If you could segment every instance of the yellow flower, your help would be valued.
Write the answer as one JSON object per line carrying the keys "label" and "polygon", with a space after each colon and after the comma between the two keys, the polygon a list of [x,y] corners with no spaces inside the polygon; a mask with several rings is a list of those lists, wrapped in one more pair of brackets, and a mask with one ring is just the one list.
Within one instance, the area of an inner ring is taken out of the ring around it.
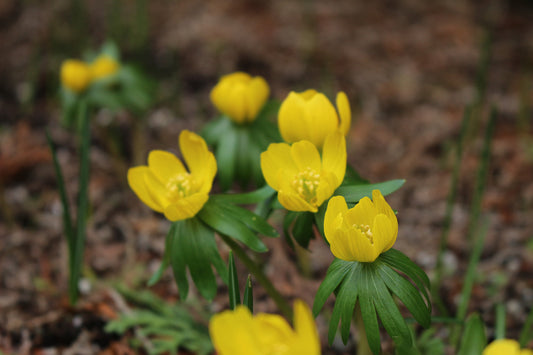
{"label": "yellow flower", "polygon": [[112,75],[119,69],[119,65],[117,61],[109,56],[105,55],[101,55],[95,60],[90,64],[90,67],[92,80],[98,80]]}
{"label": "yellow flower", "polygon": [[520,349],[520,344],[516,340],[506,339],[499,339],[495,340],[486,347],[481,355],[533,355],[533,351],[528,349]]}
{"label": "yellow flower", "polygon": [[90,83],[91,79],[91,74],[89,66],[85,62],[78,60],[68,59],[63,62],[61,66],[60,75],[61,81],[63,86],[77,93],[84,91]]}
{"label": "yellow flower", "polygon": [[329,202],[326,210],[324,222],[324,231],[332,252],[337,258],[347,261],[372,262],[382,253],[390,249],[396,241],[398,230],[398,223],[394,212],[384,198],[379,190],[372,190],[373,203],[368,197],[362,198],[353,208],[349,209],[343,196],[335,196]]}
{"label": "yellow flower", "polygon": [[218,110],[229,117],[233,121],[240,124],[247,123],[254,121],[261,108],[263,107],[269,95],[269,87],[266,81],[261,77],[257,76],[252,78],[250,75],[242,72],[236,72],[222,77],[210,93],[211,100]]}
{"label": "yellow flower", "polygon": [[301,93],[291,92],[281,105],[278,115],[278,124],[281,135],[285,141],[291,143],[303,140],[307,140],[314,144],[318,149],[321,149],[327,136],[338,129],[346,136],[350,128],[351,120],[351,112],[349,102],[344,92],[339,92],[336,98],[336,102],[339,116],[331,103],[325,95],[311,89]]}
{"label": "yellow flower", "polygon": [[308,307],[303,301],[297,300],[294,307],[294,331],[290,326],[281,316],[261,313],[253,316],[245,306],[237,306],[234,311],[225,311],[213,316],[210,321],[209,328],[211,338],[218,355],[319,355],[321,351],[317,332],[313,317]]}
{"label": "yellow flower", "polygon": [[181,152],[189,169],[188,173],[181,161],[171,153],[159,150],[151,151],[148,158],[148,166],[133,167],[128,170],[128,183],[137,196],[147,205],[155,211],[164,213],[165,217],[171,221],[187,219],[196,215],[207,201],[217,169],[216,161],[212,153],[208,151],[205,141],[196,134],[184,129],[179,136],[179,144]]}
{"label": "yellow flower", "polygon": [[334,193],[335,189],[341,184],[344,178],[346,166],[346,145],[344,136],[339,132],[335,132],[326,138],[322,155],[322,160],[316,147],[309,141],[300,141],[290,145],[286,143],[271,143],[266,152],[261,153],[261,168],[266,182],[278,192],[278,200],[287,210],[317,212],[319,206]]}

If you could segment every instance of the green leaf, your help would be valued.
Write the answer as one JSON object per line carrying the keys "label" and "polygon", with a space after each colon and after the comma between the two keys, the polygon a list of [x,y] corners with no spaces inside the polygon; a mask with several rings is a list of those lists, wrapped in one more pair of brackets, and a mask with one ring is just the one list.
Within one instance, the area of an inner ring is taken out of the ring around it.
{"label": "green leaf", "polygon": [[484,325],[479,315],[477,314],[472,314],[467,318],[459,350],[457,355],[477,355],[482,353],[487,344],[487,339],[485,333]]}
{"label": "green leaf", "polygon": [[217,162],[219,179],[222,190],[228,190],[233,182],[235,176],[236,162],[238,151],[238,140],[237,131],[234,129],[227,129],[224,135],[219,138],[215,153]]}
{"label": "green leaf", "polygon": [[362,318],[368,343],[370,348],[375,355],[380,354],[381,344],[380,334],[376,311],[373,300],[375,296],[373,291],[370,286],[371,276],[368,272],[363,272],[360,278],[361,281],[359,293],[359,304]]}
{"label": "green leaf", "polygon": [[269,237],[279,237],[279,234],[276,229],[271,226],[268,222],[259,216],[249,210],[235,205],[230,203],[225,203],[218,200],[217,196],[212,196],[210,199],[212,204],[215,204],[220,209],[232,215],[234,219],[238,220],[252,230]]}
{"label": "green leaf", "polygon": [[329,296],[330,296],[350,271],[353,263],[338,259],[334,259],[329,268],[328,269],[327,274],[320,286],[315,297],[313,307],[313,313],[314,317],[316,317],[324,305]]}
{"label": "green leaf", "polygon": [[224,194],[216,195],[216,198],[220,201],[228,203],[239,204],[255,204],[265,200],[269,198],[277,192],[270,187],[271,186],[266,185],[261,188],[251,192],[238,194]]}
{"label": "green leaf", "polygon": [[325,242],[329,245],[324,233],[324,222],[325,214],[329,200],[325,201],[324,201],[322,205],[318,208],[318,211],[314,214],[315,220],[315,224],[317,227],[319,231]]}
{"label": "green leaf", "polygon": [[429,297],[428,291],[430,288],[430,283],[429,279],[423,270],[402,253],[395,249],[391,249],[380,255],[379,259],[390,267],[403,273],[408,277],[415,282],[415,284],[429,306],[430,311],[431,309],[431,301]]}
{"label": "green leaf", "polygon": [[248,275],[248,277],[246,283],[245,292],[244,290],[243,304],[247,306],[251,313],[253,313],[253,293],[251,275]]}
{"label": "green leaf", "polygon": [[381,191],[381,193],[385,196],[399,189],[406,181],[402,179],[398,179],[379,183],[371,184],[363,184],[357,185],[341,186],[335,191],[334,195],[339,195],[344,196],[347,202],[355,203],[359,201],[362,197],[372,197],[372,190],[376,189]]}
{"label": "green leaf", "polygon": [[241,304],[240,299],[240,293],[237,273],[234,260],[233,254],[230,250],[228,263],[229,275],[229,283],[228,287],[229,299],[229,306],[232,311],[236,306]]}
{"label": "green leaf", "polygon": [[220,137],[224,136],[227,130],[231,128],[231,123],[229,119],[224,116],[220,116],[220,117],[212,121],[205,125],[203,129],[201,130],[200,135],[204,138],[208,145],[217,145]]}
{"label": "green leaf", "polygon": [[377,273],[376,273],[372,279],[372,285],[374,289],[374,304],[383,325],[387,332],[391,337],[397,346],[412,346],[413,340],[408,327],[386,286]]}
{"label": "green leaf", "polygon": [[395,294],[406,306],[417,321],[419,323],[425,328],[429,327],[431,323],[431,311],[417,289],[409,282],[392,269],[387,264],[382,264],[378,266],[377,271],[391,293]]}
{"label": "green leaf", "polygon": [[225,265],[219,254],[212,230],[203,225],[201,221],[195,218],[174,222],[175,228],[172,242],[171,255],[171,263],[182,300],[186,298],[188,290],[188,283],[185,271],[186,266],[188,268],[192,278],[202,296],[211,301],[216,294],[217,287],[215,278],[212,269],[213,265],[221,277],[227,284],[227,270]]}
{"label": "green leaf", "polygon": [[160,279],[163,273],[170,264],[170,254],[172,246],[172,239],[175,232],[175,224],[171,224],[170,228],[165,240],[165,249],[162,262],[157,270],[151,277],[147,282],[147,286],[150,287],[156,284]]}
{"label": "green leaf", "polygon": [[255,233],[254,233],[233,214],[212,199],[210,199],[198,214],[198,217],[205,223],[217,231],[242,242],[253,250],[259,252],[264,252],[268,250],[264,244]]}

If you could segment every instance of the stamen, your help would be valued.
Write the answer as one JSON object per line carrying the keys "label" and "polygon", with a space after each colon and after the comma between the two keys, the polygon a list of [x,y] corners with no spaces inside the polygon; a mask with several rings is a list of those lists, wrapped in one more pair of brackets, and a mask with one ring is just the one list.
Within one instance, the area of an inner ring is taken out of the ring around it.
{"label": "stamen", "polygon": [[167,198],[171,201],[176,201],[184,198],[190,195],[195,192],[196,185],[194,180],[192,176],[188,173],[180,173],[174,177],[169,180],[166,187],[167,191]]}
{"label": "stamen", "polygon": [[300,172],[296,174],[292,182],[292,186],[301,197],[305,200],[310,203],[316,203],[317,198],[316,195],[316,191],[319,185],[320,179],[320,174],[313,169],[308,166],[305,170]]}
{"label": "stamen", "polygon": [[358,224],[360,225],[354,224],[353,225],[354,228],[359,230],[363,235],[367,237],[371,244],[373,244],[374,243],[373,238],[373,234],[369,225],[363,224]]}

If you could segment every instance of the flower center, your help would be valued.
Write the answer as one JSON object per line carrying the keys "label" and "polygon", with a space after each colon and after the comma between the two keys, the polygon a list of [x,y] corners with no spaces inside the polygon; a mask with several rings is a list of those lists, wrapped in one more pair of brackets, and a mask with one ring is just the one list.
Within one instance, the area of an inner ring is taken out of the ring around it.
{"label": "flower center", "polygon": [[195,181],[192,176],[188,173],[180,173],[174,177],[169,180],[166,187],[167,191],[167,198],[171,201],[176,201],[184,198],[190,195],[195,192]]}
{"label": "flower center", "polygon": [[292,186],[303,199],[310,203],[316,203],[317,198],[316,195],[316,191],[319,185],[320,179],[320,174],[313,169],[309,167],[295,175],[294,179],[292,182]]}
{"label": "flower center", "polygon": [[364,224],[360,224],[358,225],[354,224],[353,226],[354,228],[359,230],[363,235],[367,237],[371,244],[374,244],[373,238],[373,234],[369,225]]}

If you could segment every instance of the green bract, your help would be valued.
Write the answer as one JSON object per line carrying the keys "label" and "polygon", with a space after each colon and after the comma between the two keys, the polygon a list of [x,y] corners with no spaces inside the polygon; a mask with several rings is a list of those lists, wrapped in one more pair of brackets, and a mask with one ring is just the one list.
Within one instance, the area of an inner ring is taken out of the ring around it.
{"label": "green bract", "polygon": [[228,190],[234,182],[238,182],[242,187],[252,182],[257,186],[264,185],[264,180],[261,170],[259,156],[272,142],[280,142],[281,138],[276,126],[270,119],[277,111],[279,103],[271,101],[266,103],[255,120],[249,123],[241,124],[236,123],[224,115],[211,122],[202,130],[201,134],[209,145],[213,146],[216,159],[218,164],[220,184],[223,190]]}
{"label": "green bract", "polygon": [[[381,346],[379,333],[378,314],[384,328],[394,341],[398,348],[408,348],[413,346],[413,340],[412,335],[394,300],[393,295],[397,296],[405,305],[418,323],[427,328],[431,322],[431,307],[428,292],[430,286],[429,280],[423,270],[402,253],[392,248],[381,255],[372,263],[351,262],[335,259],[328,270],[327,274],[316,295],[313,310],[315,316],[319,313],[330,294],[335,293],[337,297],[330,322],[329,333],[329,341],[331,345],[336,333],[339,321],[341,322],[341,334],[344,344],[348,339],[353,312],[358,301],[369,345],[374,354],[379,354]],[[401,276],[398,272],[405,274],[416,286]]]}

